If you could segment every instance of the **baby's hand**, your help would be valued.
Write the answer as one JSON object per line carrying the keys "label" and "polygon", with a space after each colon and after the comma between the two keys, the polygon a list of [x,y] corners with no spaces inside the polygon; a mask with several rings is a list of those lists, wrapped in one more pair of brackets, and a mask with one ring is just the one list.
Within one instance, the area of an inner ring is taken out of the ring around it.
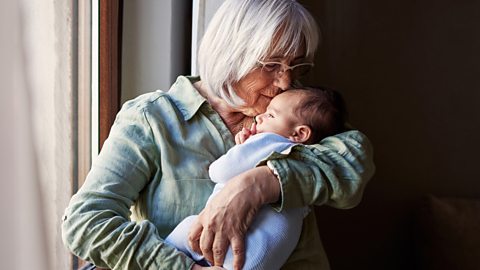
{"label": "baby's hand", "polygon": [[235,143],[237,144],[241,144],[245,142],[249,137],[256,134],[257,133],[256,128],[256,123],[252,123],[252,125],[250,129],[243,127],[241,131],[236,134],[235,139]]}

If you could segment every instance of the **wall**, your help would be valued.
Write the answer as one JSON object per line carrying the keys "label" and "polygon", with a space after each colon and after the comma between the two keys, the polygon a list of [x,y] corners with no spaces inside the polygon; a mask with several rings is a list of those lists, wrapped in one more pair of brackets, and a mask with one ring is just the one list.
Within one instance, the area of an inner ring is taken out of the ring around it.
{"label": "wall", "polygon": [[124,1],[122,64],[122,102],[135,97],[141,94],[159,89],[168,90],[179,74],[189,74],[190,66],[190,47],[192,6],[191,1],[183,0],[167,0],[163,1],[151,0],[141,1]]}
{"label": "wall", "polygon": [[316,60],[315,73],[309,77],[309,83],[324,85],[339,89],[344,94],[350,113],[350,122],[368,135],[374,146],[377,172],[366,190],[363,202],[357,208],[346,211],[320,207],[317,212],[320,230],[333,269],[412,269],[414,261],[411,228],[416,204],[423,195],[429,193],[440,196],[480,197],[480,180],[477,174],[480,131],[480,34],[480,1],[450,1],[446,0],[428,1],[392,1],[370,0],[360,1],[306,0],[301,2],[312,11],[321,25],[324,39]]}

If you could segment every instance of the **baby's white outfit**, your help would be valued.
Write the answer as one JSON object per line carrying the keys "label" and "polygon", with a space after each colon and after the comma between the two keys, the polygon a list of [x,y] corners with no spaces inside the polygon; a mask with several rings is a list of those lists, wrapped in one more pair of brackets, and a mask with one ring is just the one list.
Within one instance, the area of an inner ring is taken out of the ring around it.
{"label": "baby's white outfit", "polygon": [[[271,206],[265,205],[258,212],[245,237],[245,264],[243,269],[254,269],[258,270],[269,269],[276,270],[281,268],[295,248],[301,233],[303,219],[308,213],[308,207],[285,209],[280,212],[275,211]],[[279,153],[296,145],[285,137],[272,133],[261,133],[252,136],[243,143],[232,147],[228,152],[212,163],[209,169],[210,178],[216,183],[214,190],[208,199],[207,204],[224,186],[230,179],[239,174],[253,168],[261,161],[265,159],[274,152]],[[204,259],[201,255],[192,251],[188,243],[188,235],[191,225],[198,216],[189,216],[180,223],[165,240],[198,262]],[[223,267],[227,269],[233,269],[233,256],[231,246],[226,255]]]}

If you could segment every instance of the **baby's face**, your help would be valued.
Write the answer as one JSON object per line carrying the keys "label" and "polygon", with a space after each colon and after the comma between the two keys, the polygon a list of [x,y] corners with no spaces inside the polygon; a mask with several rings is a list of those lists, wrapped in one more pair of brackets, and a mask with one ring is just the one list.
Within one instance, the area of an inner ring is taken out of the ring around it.
{"label": "baby's face", "polygon": [[289,138],[294,132],[295,127],[302,124],[301,119],[299,119],[294,112],[297,107],[298,107],[302,97],[297,93],[295,94],[287,91],[274,97],[268,106],[265,113],[256,116],[257,126],[256,124],[257,133],[270,132]]}

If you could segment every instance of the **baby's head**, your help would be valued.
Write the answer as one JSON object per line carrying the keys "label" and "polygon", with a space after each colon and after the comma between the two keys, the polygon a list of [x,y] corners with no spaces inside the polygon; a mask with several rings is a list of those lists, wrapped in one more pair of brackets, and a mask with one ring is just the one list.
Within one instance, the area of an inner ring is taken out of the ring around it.
{"label": "baby's head", "polygon": [[341,95],[336,91],[327,89],[315,88],[302,88],[298,89],[289,90],[278,95],[271,101],[265,113],[256,116],[256,128],[258,133],[267,132],[272,132],[285,137],[294,142],[308,144],[315,143],[328,136],[336,134],[343,131],[347,116],[345,104]]}

